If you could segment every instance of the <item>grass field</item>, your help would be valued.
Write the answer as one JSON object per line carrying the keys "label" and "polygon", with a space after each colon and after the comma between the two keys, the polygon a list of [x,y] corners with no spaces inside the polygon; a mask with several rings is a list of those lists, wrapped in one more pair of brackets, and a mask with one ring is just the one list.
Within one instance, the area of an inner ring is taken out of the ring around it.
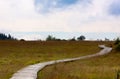
{"label": "grass field", "polygon": [[[90,54],[98,52],[100,49],[98,47],[99,43],[100,44],[106,43],[104,42],[72,42],[65,42],[67,41],[59,42],[43,42],[27,41],[29,42],[23,41],[0,41],[0,79],[9,79],[12,75],[14,73],[20,69],[31,64],[39,63],[40,62],[54,60],[68,58],[76,57]],[[72,66],[76,68],[74,70],[78,69],[77,68],[85,70],[83,68],[79,68],[84,64],[85,66],[85,62],[88,62],[88,64],[91,64],[90,61],[84,61],[83,60],[83,64],[80,66],[77,67],[77,63],[75,66]],[[47,74],[44,73],[47,69],[49,69],[49,67],[42,71],[43,75],[42,77]],[[68,64],[64,66],[64,69],[70,66]],[[55,75],[56,73],[55,74],[48,71],[47,73],[50,74]],[[74,71],[73,73],[70,73],[74,76],[75,75]],[[71,65],[76,63],[74,62],[75,63],[71,63]],[[63,64],[59,65],[62,67]],[[54,71],[51,66],[52,71]],[[88,65],[86,65],[86,66],[91,67]],[[64,79],[62,78],[60,77],[60,79]],[[63,68],[62,70],[64,71]],[[77,71],[76,74],[77,76]],[[44,79],[46,78],[41,78]],[[53,78],[56,79],[58,78]],[[71,70],[73,69],[69,70],[71,71]],[[69,75],[68,73],[67,75]],[[51,79],[53,79],[52,77]],[[79,74],[79,71],[78,72]]]}
{"label": "grass field", "polygon": [[114,49],[110,54],[104,56],[96,57],[88,59],[81,60],[73,62],[63,63],[58,64],[50,66],[49,66],[45,68],[40,72],[39,72],[38,76],[39,74],[39,78],[37,79],[116,79],[117,71],[120,70],[120,52],[116,52]]}

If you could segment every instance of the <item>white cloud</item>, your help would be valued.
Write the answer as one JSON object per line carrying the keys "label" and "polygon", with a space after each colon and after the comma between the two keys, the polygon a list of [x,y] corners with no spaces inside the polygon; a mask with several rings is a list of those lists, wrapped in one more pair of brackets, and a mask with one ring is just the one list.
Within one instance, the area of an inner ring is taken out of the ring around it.
{"label": "white cloud", "polygon": [[[9,30],[15,32],[17,31],[22,32],[48,31],[52,31],[73,32],[119,32],[120,27],[119,27],[120,25],[119,20],[120,22],[120,18],[112,17],[107,13],[107,10],[109,6],[113,0],[92,0],[92,3],[90,4],[85,5],[80,3],[78,3],[74,5],[69,6],[68,8],[64,10],[65,9],[60,10],[54,8],[53,11],[51,7],[51,12],[46,14],[41,14],[35,11],[34,0],[0,0],[0,30]],[[113,29],[114,27],[114,31]]]}

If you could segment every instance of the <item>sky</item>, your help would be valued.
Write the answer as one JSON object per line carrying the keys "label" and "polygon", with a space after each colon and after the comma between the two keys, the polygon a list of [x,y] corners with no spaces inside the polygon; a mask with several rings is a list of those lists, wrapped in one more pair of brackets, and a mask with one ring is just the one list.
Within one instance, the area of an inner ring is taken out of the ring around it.
{"label": "sky", "polygon": [[[106,37],[113,39],[118,36],[120,36],[120,0],[0,0],[0,32],[5,33],[9,33],[18,38],[24,38],[28,40],[39,39],[45,39],[46,36],[50,34],[54,35],[57,37],[64,38],[68,38],[81,35],[81,34],[85,34],[88,38],[89,39],[102,39]],[[98,37],[96,36],[101,35]]]}

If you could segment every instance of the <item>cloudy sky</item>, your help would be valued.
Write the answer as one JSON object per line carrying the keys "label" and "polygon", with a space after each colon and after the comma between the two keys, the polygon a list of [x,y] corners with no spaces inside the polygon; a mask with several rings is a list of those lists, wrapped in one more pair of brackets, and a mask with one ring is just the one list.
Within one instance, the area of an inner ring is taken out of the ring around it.
{"label": "cloudy sky", "polygon": [[15,36],[18,37],[23,37],[27,39],[33,39],[44,38],[45,35],[42,33],[46,33],[46,35],[50,33],[54,34],[59,33],[58,35],[62,37],[64,37],[64,34],[73,34],[74,37],[80,33],[84,33],[83,34],[87,33],[88,37],[91,38],[89,34],[96,33],[100,34],[98,33],[105,34],[106,32],[106,38],[109,34],[113,34],[110,36],[114,36],[116,32],[116,34],[120,34],[120,0],[0,0],[0,32],[11,33]]}

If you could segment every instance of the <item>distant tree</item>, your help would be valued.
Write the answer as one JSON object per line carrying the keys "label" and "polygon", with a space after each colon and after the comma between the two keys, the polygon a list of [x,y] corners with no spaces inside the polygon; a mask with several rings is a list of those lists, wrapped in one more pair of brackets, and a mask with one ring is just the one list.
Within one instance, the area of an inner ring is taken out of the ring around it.
{"label": "distant tree", "polygon": [[62,40],[58,38],[56,39],[54,40],[56,41],[62,41]]}
{"label": "distant tree", "polygon": [[16,40],[16,38],[14,38],[9,34],[10,35],[6,35],[2,33],[0,33],[0,40]]}
{"label": "distant tree", "polygon": [[85,36],[82,35],[76,39],[79,41],[82,41],[86,39]]}
{"label": "distant tree", "polygon": [[20,41],[25,41],[25,39],[20,39]]}
{"label": "distant tree", "polygon": [[9,39],[13,39],[11,35],[9,33],[8,38]]}
{"label": "distant tree", "polygon": [[7,36],[5,34],[1,33],[0,34],[0,40],[6,40],[7,38]]}
{"label": "distant tree", "polygon": [[48,35],[48,38],[47,36],[46,41],[50,41],[54,38],[50,35]]}
{"label": "distant tree", "polygon": [[68,40],[70,41],[76,41],[75,37],[74,37],[70,39]]}
{"label": "distant tree", "polygon": [[63,41],[61,39],[54,37],[50,35],[48,35],[48,38],[47,36],[46,41]]}
{"label": "distant tree", "polygon": [[107,38],[105,38],[105,41],[109,41],[109,39]]}
{"label": "distant tree", "polygon": [[60,41],[62,39],[58,39],[50,35],[48,35],[48,38],[47,36],[46,41]]}

